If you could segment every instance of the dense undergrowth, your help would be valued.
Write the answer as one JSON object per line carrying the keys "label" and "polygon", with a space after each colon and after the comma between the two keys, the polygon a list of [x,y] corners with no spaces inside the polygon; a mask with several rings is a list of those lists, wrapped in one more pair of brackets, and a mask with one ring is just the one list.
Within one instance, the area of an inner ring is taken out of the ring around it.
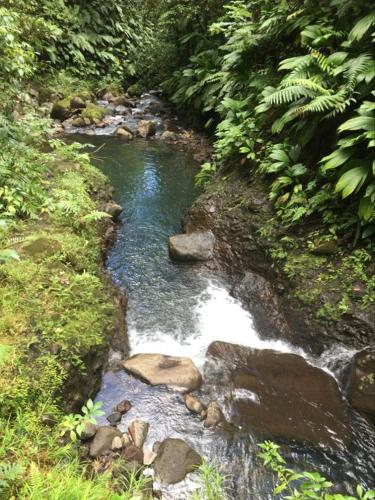
{"label": "dense undergrowth", "polygon": [[371,48],[375,18],[371,1],[339,2],[334,0],[318,5],[310,0],[287,2],[253,0],[227,2],[223,9],[224,13],[206,29],[200,24],[200,32],[184,32],[180,44],[194,44],[185,51],[190,60],[181,66],[178,59],[176,73],[163,83],[177,106],[187,109],[192,107],[205,115],[208,127],[215,126],[216,141],[213,164],[205,165],[199,178],[203,183],[218,169],[229,162],[271,178],[270,197],[274,202],[278,217],[286,227],[300,224],[316,215],[333,236],[351,233],[354,243],[360,238],[369,239],[374,233],[375,184],[373,163],[374,141],[374,60]]}

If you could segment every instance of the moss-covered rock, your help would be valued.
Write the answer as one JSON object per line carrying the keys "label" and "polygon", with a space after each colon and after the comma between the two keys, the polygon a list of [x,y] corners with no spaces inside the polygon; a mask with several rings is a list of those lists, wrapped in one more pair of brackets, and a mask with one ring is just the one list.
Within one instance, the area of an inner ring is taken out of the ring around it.
{"label": "moss-covered rock", "polygon": [[101,120],[104,118],[105,114],[105,109],[95,104],[91,103],[90,102],[82,112],[81,115],[82,118],[89,118],[92,122],[95,118],[97,120]]}

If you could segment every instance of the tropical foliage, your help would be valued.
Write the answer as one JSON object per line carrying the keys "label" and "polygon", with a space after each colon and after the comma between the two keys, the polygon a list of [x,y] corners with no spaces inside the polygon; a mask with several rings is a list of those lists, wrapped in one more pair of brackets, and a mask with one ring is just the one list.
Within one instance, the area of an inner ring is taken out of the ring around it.
{"label": "tropical foliage", "polygon": [[375,13],[370,2],[340,2],[333,0],[318,6],[310,0],[300,2],[252,1],[247,2],[238,0],[225,5],[226,14],[209,28],[210,39],[203,48],[199,46],[187,66],[179,70],[165,82],[165,88],[172,93],[174,102],[181,107],[192,106],[206,115],[207,126],[216,125],[215,162],[218,166],[237,159],[241,165],[271,177],[270,195],[283,222],[289,226],[317,213],[334,231],[352,227],[357,236],[368,237],[374,233],[374,126],[375,120],[373,98],[375,64],[371,47],[375,21]]}

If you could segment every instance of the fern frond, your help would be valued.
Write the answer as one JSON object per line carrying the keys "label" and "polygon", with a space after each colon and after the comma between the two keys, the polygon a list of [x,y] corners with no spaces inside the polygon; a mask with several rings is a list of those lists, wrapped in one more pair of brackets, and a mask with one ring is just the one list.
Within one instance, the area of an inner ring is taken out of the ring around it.
{"label": "fern frond", "polygon": [[343,103],[342,97],[336,94],[337,95],[326,95],[318,96],[313,99],[307,104],[303,106],[297,108],[291,111],[294,114],[298,116],[303,115],[307,113],[322,113],[328,111],[332,111],[338,109]]}
{"label": "fern frond", "polygon": [[289,103],[294,102],[302,97],[309,97],[313,98],[315,96],[314,92],[307,88],[301,85],[293,85],[277,90],[263,99],[268,104],[276,105],[280,105]]}
{"label": "fern frond", "polygon": [[375,25],[375,9],[366,16],[362,18],[356,23],[352,29],[349,34],[349,41],[360,41],[366,34],[373,25]]}
{"label": "fern frond", "polygon": [[325,73],[331,76],[335,75],[334,74],[334,69],[328,57],[327,57],[319,51],[310,47],[309,46],[310,53],[318,65],[322,70]]}
{"label": "fern frond", "polygon": [[305,88],[324,95],[329,95],[333,92],[329,89],[327,89],[312,79],[291,78],[287,78],[289,79],[283,81],[280,86],[283,88],[290,86],[300,86],[305,87]]}

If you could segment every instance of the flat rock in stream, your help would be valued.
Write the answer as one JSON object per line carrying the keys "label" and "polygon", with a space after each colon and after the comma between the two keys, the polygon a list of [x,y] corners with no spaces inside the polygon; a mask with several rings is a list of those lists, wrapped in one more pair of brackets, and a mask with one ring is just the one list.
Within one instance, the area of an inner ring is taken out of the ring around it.
{"label": "flat rock in stream", "polygon": [[171,258],[183,261],[205,261],[211,259],[212,260],[215,242],[215,237],[211,231],[204,232],[195,232],[188,234],[182,234],[173,236],[169,238],[169,253]]}
{"label": "flat rock in stream", "polygon": [[154,468],[156,476],[163,484],[174,484],[178,483],[184,479],[188,473],[192,472],[201,464],[202,460],[199,454],[188,445],[185,441],[178,439],[168,438],[161,443],[158,449],[157,456],[154,463]]}
{"label": "flat rock in stream", "polygon": [[317,445],[328,445],[337,448],[338,442],[347,442],[350,435],[348,423],[347,408],[335,379],[326,372],[309,364],[303,357],[289,353],[284,353],[271,350],[259,350],[223,342],[214,342],[209,346],[207,354],[222,360],[229,376],[233,392],[232,421],[237,424],[250,427],[272,436],[308,442]]}
{"label": "flat rock in stream", "polygon": [[183,357],[175,357],[159,354],[138,354],[131,357],[122,364],[125,370],[153,385],[164,385],[176,387],[188,391],[192,391],[198,389],[202,383],[202,377],[199,371],[194,364],[191,359]]}

